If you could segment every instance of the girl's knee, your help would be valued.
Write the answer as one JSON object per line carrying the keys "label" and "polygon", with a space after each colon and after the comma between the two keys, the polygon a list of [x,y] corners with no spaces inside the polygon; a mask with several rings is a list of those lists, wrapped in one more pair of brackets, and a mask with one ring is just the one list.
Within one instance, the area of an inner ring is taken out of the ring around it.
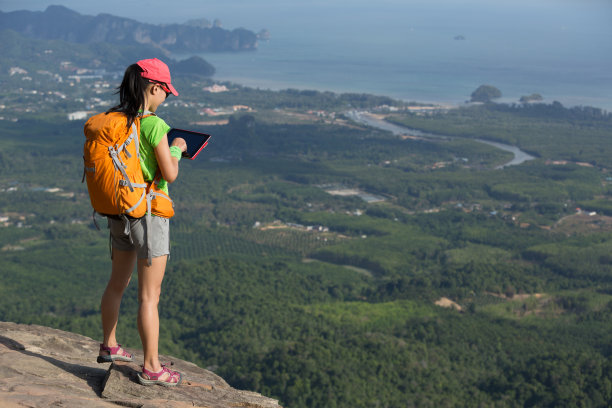
{"label": "girl's knee", "polygon": [[107,286],[106,290],[111,292],[117,295],[122,295],[128,286],[130,281],[130,278],[126,281],[117,281],[110,279],[107,285]]}
{"label": "girl's knee", "polygon": [[154,290],[150,291],[146,291],[139,293],[138,300],[139,304],[156,305],[159,303],[160,296],[161,294],[161,290]]}

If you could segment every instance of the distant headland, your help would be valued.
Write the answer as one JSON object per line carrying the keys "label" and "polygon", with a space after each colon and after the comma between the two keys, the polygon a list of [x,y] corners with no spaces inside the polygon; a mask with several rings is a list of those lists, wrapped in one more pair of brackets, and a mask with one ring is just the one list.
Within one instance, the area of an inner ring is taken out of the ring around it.
{"label": "distant headland", "polygon": [[166,53],[177,52],[235,51],[252,50],[257,48],[258,35],[251,31],[241,28],[230,30],[222,29],[219,20],[210,25],[188,23],[182,24],[156,25],[139,22],[135,20],[106,14],[100,14],[96,16],[83,15],[62,6],[49,6],[44,12],[23,10],[10,12],[0,12],[0,26],[6,29],[10,29],[32,38],[60,40],[79,43],[98,43],[102,42],[125,45],[147,45],[152,46]]}

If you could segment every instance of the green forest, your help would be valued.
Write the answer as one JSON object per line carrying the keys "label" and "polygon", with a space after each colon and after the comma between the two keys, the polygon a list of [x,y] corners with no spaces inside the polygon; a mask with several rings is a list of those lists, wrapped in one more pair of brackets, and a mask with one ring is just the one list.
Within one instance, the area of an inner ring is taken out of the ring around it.
{"label": "green forest", "polygon": [[[278,398],[285,407],[608,407],[612,402],[612,280],[612,209],[611,114],[592,107],[565,108],[560,103],[508,105],[488,103],[424,114],[404,109],[407,104],[379,96],[296,90],[264,91],[226,84],[231,90],[214,95],[201,90],[212,82],[205,78],[184,78],[176,83],[182,97],[170,100],[157,112],[170,123],[212,134],[211,142],[195,161],[182,160],[179,179],[169,187],[177,209],[171,228],[172,252],[162,290],[160,353],[186,359],[217,373],[235,387]],[[0,81],[8,91],[1,97],[0,186],[0,320],[45,325],[101,339],[99,301],[110,272],[108,230],[100,217],[101,231],[94,227],[86,186],[82,183],[83,120],[68,121],[65,116],[91,97],[114,101],[113,87],[101,87],[99,79],[57,83],[54,88],[70,96],[57,104],[46,74],[37,73],[34,58],[26,82],[1,66]],[[401,137],[351,121],[344,113],[354,109],[388,112],[390,105],[396,110],[388,120],[451,139]],[[120,340],[127,348],[141,348],[136,326],[136,283],[132,282],[124,298],[118,331]],[[205,107],[248,105],[252,111],[225,114],[225,124],[208,124],[199,113]],[[505,142],[532,154],[535,160],[498,169],[513,156],[477,139]],[[104,111],[104,105],[92,105],[90,111]]]}

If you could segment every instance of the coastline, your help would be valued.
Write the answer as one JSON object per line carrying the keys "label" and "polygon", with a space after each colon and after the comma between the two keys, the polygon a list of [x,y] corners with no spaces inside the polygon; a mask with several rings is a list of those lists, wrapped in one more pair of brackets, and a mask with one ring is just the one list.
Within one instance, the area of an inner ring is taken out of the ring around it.
{"label": "coastline", "polygon": [[[388,97],[401,101],[427,104],[461,106],[469,100],[472,92],[483,84],[490,84],[501,90],[503,95],[497,102],[510,104],[519,102],[522,96],[538,93],[543,96],[543,103],[550,104],[557,100],[566,107],[589,106],[612,112],[612,87],[603,85],[608,77],[612,85],[612,74],[595,68],[588,72],[569,61],[561,71],[552,71],[545,75],[542,70],[549,65],[537,66],[523,65],[500,68],[498,60],[487,59],[476,66],[463,60],[456,65],[447,61],[431,60],[431,56],[425,55],[419,60],[419,52],[410,58],[406,56],[390,56],[377,60],[358,54],[359,48],[348,47],[342,50],[342,60],[333,42],[321,44],[316,42],[303,49],[304,41],[290,37],[263,42],[257,50],[238,53],[195,53],[214,66],[217,72],[211,79],[216,82],[229,82],[257,89],[277,91],[286,89],[313,90],[323,92],[367,94]],[[191,54],[172,54],[173,58],[185,58]],[[597,80],[588,80],[596,73]],[[302,49],[294,43],[302,44]],[[316,46],[323,47],[318,52]]]}
{"label": "coastline", "polygon": [[[398,91],[380,90],[380,88],[365,88],[358,89],[349,85],[341,86],[337,84],[332,85],[316,84],[297,81],[229,75],[215,75],[211,79],[218,83],[227,82],[256,89],[278,91],[289,89],[308,90],[323,92],[362,94],[366,94],[391,98],[406,103],[424,104],[433,105],[448,109],[460,107],[469,104],[470,95],[480,84],[466,90],[464,94],[452,96],[445,96],[437,95],[433,97],[426,95],[416,94],[410,97],[406,92]],[[549,104],[559,101],[565,108],[588,106],[612,112],[612,98],[600,98],[589,96],[579,96],[574,95],[562,97],[545,97],[540,103]],[[505,96],[495,102],[506,104],[519,104],[521,95],[515,97]]]}
{"label": "coastline", "polygon": [[284,50],[269,50],[262,46],[258,50],[241,53],[203,53],[197,54],[216,68],[216,73],[211,79],[216,82],[228,82],[256,89],[277,91],[287,89],[310,90],[324,92],[366,94],[389,97],[398,101],[459,107],[465,104],[470,98],[471,93],[481,85],[489,83],[501,90],[503,95],[497,102],[506,104],[519,103],[522,96],[538,92],[544,97],[542,103],[550,104],[557,100],[566,107],[589,106],[612,112],[612,88],[608,94],[606,88],[586,81],[581,84],[569,84],[566,88],[559,88],[559,84],[566,80],[567,72],[559,76],[558,81],[553,74],[550,79],[529,78],[531,84],[521,84],[521,78],[530,72],[517,72],[512,75],[492,78],[478,77],[472,72],[455,73],[450,67],[439,70],[436,75],[429,75],[424,67],[409,75],[403,74],[402,70],[408,70],[397,62],[390,66],[359,66],[355,69],[347,63],[339,66],[335,60],[308,60],[307,64],[301,65],[298,56],[289,55],[282,62],[278,62]]}

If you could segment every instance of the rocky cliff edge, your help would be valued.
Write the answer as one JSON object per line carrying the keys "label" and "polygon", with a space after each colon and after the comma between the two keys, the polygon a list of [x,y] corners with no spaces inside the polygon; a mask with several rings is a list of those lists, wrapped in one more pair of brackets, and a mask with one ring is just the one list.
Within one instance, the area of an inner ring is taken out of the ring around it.
{"label": "rocky cliff edge", "polygon": [[[261,408],[280,408],[277,401],[252,392],[237,390],[231,387],[220,377],[191,363],[168,356],[159,356],[163,362],[173,362],[172,368],[184,372],[184,382],[180,387],[143,386],[138,383],[136,377],[141,368],[135,363],[97,364],[96,360],[99,343],[87,337],[41,326],[0,322],[0,406],[8,408],[15,407],[117,407],[151,408],[162,407],[195,407],[218,408],[240,407]],[[137,361],[142,361],[142,351],[129,349]]]}

